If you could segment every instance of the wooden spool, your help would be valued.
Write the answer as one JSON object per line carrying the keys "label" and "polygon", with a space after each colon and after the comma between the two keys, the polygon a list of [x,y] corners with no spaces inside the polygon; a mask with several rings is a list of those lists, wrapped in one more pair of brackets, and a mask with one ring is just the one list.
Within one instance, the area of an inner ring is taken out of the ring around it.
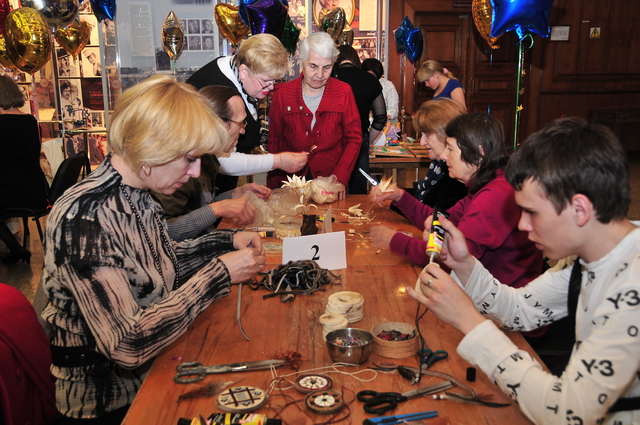
{"label": "wooden spool", "polygon": [[229,413],[248,413],[256,410],[263,406],[267,400],[267,395],[262,389],[248,386],[236,386],[228,389],[222,392],[217,398],[217,405],[220,410]]}

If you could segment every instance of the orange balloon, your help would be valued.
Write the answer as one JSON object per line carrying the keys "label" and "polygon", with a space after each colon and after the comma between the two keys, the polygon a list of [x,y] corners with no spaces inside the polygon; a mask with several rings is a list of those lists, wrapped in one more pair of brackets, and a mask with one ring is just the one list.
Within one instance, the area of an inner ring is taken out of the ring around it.
{"label": "orange balloon", "polygon": [[7,53],[5,43],[5,38],[0,32],[0,65],[4,66],[6,68],[17,70],[17,68],[10,59],[7,55]]}
{"label": "orange balloon", "polygon": [[85,21],[76,20],[69,26],[63,29],[57,29],[55,32],[55,38],[62,48],[68,53],[73,56],[74,60],[77,60],[77,56],[85,47],[89,42],[92,29],[92,25]]}
{"label": "orange balloon", "polygon": [[501,46],[495,45],[495,43],[499,37],[490,37],[493,19],[492,8],[490,0],[473,0],[472,5],[472,13],[475,24],[478,30],[482,36],[487,42],[492,49],[497,49]]}
{"label": "orange balloon", "polygon": [[235,46],[249,34],[249,27],[242,21],[237,8],[229,4],[219,3],[214,8],[215,19],[220,31],[231,44]]}
{"label": "orange balloon", "polygon": [[52,44],[49,29],[46,23],[39,13],[34,9],[27,7],[22,7],[9,13],[5,25],[5,42],[9,58],[18,69],[28,73],[33,74],[42,68],[47,63],[51,56]]}

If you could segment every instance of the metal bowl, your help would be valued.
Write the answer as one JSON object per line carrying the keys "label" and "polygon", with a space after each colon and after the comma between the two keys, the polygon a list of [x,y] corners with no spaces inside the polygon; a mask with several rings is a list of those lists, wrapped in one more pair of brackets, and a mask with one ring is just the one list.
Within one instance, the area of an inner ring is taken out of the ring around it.
{"label": "metal bowl", "polygon": [[[326,343],[329,354],[333,362],[340,362],[354,364],[361,364],[367,361],[373,349],[373,335],[369,332],[361,329],[353,328],[345,328],[329,332],[326,336]],[[336,339],[341,339],[345,340],[353,339],[359,342],[359,345],[343,345],[336,343]]]}

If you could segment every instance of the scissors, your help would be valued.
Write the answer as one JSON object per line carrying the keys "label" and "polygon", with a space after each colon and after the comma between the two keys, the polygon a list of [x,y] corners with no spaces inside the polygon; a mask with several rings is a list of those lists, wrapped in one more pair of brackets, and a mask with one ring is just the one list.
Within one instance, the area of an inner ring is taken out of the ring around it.
{"label": "scissors", "polygon": [[429,386],[423,387],[407,392],[401,394],[396,392],[385,392],[381,393],[371,390],[360,391],[357,395],[357,400],[364,402],[364,408],[365,412],[373,414],[382,414],[387,411],[395,409],[399,402],[403,402],[412,398],[442,391],[453,387],[455,385],[450,380],[445,382]]}
{"label": "scissors", "polygon": [[448,352],[444,350],[440,350],[434,351],[428,348],[418,350],[418,355],[420,359],[421,367],[428,368],[437,362],[446,359],[448,356]]}
{"label": "scissors", "polygon": [[198,362],[186,362],[182,363],[177,366],[177,372],[174,378],[174,382],[185,384],[198,382],[204,379],[205,375],[212,374],[268,369],[282,366],[285,362],[282,360],[265,360],[261,361],[246,362],[208,366],[204,366]]}

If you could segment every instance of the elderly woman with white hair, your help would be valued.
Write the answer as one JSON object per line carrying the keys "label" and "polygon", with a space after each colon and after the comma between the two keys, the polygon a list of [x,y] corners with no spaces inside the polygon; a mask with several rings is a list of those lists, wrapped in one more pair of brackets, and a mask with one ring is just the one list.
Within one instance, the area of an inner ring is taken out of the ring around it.
{"label": "elderly woman with white hair", "polygon": [[150,191],[169,194],[200,173],[200,157],[207,153],[218,154],[228,147],[228,133],[203,96],[190,85],[178,82],[169,76],[154,76],[132,87],[118,99],[109,134],[109,147],[113,153],[89,176],[68,190],[53,206],[47,222],[42,283],[48,302],[41,315],[50,329],[53,364],[51,371],[56,379],[56,394],[59,423],[120,423],[157,354],[183,334],[198,315],[216,300],[227,295],[231,285],[252,278],[263,266],[266,259],[258,233],[219,230],[178,244],[169,238],[162,208],[149,195]]}
{"label": "elderly woman with white hair", "polygon": [[[350,85],[331,77],[333,66],[338,55],[338,51],[333,40],[327,33],[318,32],[310,34],[300,45],[299,53],[302,61],[302,73],[300,77],[292,81],[276,86],[270,110],[269,152],[274,153],[282,151],[311,151],[307,165],[296,174],[310,178],[334,176],[346,187],[357,159],[362,141],[360,117]],[[267,185],[272,188],[280,187],[282,180],[286,180],[285,175],[280,169],[269,173]],[[344,190],[338,194],[340,199],[344,199],[345,194]]]}

